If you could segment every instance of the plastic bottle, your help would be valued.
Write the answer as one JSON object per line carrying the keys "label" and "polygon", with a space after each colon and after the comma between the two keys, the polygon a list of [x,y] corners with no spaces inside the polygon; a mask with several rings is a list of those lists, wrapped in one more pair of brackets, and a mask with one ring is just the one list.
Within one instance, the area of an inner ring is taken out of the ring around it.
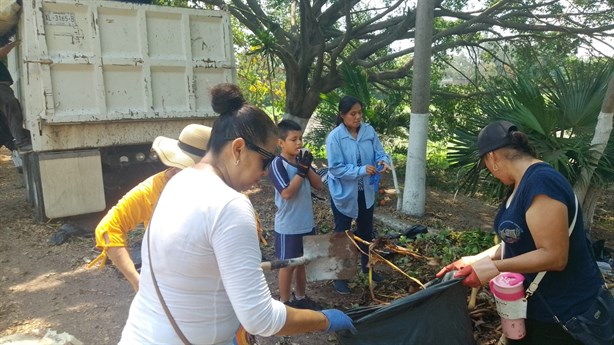
{"label": "plastic bottle", "polygon": [[381,164],[377,166],[377,172],[369,177],[369,184],[371,185],[375,185],[375,188],[377,191],[379,184],[381,174],[380,176],[381,171],[383,171],[385,165]]}
{"label": "plastic bottle", "polygon": [[[502,329],[505,336],[510,339],[522,339],[526,335],[524,318],[519,316],[522,312],[522,301],[525,296],[525,292],[523,283],[524,279],[524,275],[517,273],[503,272],[491,280],[489,284],[491,291],[496,298],[497,306],[497,310],[501,318]],[[526,301],[524,307],[524,313],[526,316]]]}

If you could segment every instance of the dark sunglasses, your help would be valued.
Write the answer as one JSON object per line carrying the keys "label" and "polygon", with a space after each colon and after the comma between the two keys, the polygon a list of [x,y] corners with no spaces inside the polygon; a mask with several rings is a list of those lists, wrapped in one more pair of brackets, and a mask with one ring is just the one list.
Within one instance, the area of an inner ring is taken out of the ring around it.
{"label": "dark sunglasses", "polygon": [[275,155],[268,151],[255,144],[244,138],[243,138],[246,144],[247,148],[258,153],[259,154],[263,157],[262,162],[262,169],[263,171],[267,169],[275,157]]}

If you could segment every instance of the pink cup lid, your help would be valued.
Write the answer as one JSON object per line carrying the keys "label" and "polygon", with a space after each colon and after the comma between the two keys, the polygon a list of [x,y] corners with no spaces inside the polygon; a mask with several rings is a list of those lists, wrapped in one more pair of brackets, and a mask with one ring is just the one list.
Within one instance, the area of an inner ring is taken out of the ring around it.
{"label": "pink cup lid", "polygon": [[523,284],[524,279],[525,279],[523,275],[519,273],[504,272],[493,278],[493,283],[499,287],[504,288],[513,288]]}
{"label": "pink cup lid", "polygon": [[524,276],[518,273],[504,272],[489,281],[489,285],[492,293],[497,297],[503,300],[509,301],[513,301],[524,297],[524,285],[523,287]]}

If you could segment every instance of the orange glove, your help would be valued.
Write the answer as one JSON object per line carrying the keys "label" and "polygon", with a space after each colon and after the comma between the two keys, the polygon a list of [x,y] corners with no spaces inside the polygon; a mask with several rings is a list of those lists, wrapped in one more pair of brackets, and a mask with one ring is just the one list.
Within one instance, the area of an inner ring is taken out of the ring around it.
{"label": "orange glove", "polygon": [[439,271],[436,275],[437,279],[442,277],[448,272],[453,271],[457,271],[468,266],[475,261],[474,256],[466,256],[446,266]]}
{"label": "orange glove", "polygon": [[464,285],[469,287],[476,288],[481,286],[489,282],[493,278],[497,276],[500,272],[499,271],[490,257],[485,257],[470,265],[462,268],[454,275],[454,278],[465,277],[461,282]]}

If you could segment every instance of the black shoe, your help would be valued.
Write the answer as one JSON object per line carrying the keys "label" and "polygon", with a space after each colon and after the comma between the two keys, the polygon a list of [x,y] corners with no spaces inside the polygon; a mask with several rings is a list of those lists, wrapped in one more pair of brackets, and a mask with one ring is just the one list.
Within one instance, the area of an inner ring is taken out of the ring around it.
{"label": "black shoe", "polygon": [[[379,274],[375,272],[372,272],[372,281],[377,283],[381,282],[385,280],[385,278]],[[367,270],[367,272],[363,272],[363,274],[367,275],[367,278],[369,273]]]}
{"label": "black shoe", "polygon": [[314,310],[318,311],[323,309],[319,304],[307,297],[304,298],[299,300],[299,299],[292,300],[290,306],[291,306],[298,309],[307,309]]}
{"label": "black shoe", "polygon": [[340,294],[345,295],[350,294],[350,291],[347,280],[334,280],[333,282],[335,290]]}
{"label": "black shoe", "polygon": [[282,302],[286,305],[291,307],[296,308],[294,304],[295,301],[293,300],[288,300],[290,301]]}
{"label": "black shoe", "polygon": [[375,272],[373,272],[372,275],[372,280],[375,282],[382,282],[386,279],[384,277],[379,274]]}

